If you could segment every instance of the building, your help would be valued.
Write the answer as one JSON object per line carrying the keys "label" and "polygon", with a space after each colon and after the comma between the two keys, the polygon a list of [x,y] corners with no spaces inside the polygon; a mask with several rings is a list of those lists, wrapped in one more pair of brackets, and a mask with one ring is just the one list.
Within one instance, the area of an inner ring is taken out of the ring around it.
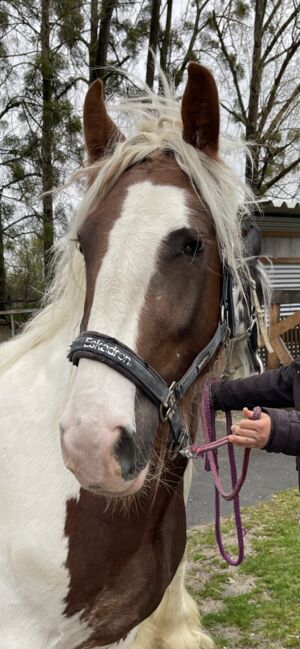
{"label": "building", "polygon": [[[275,322],[280,320],[296,312],[300,312],[300,203],[296,201],[266,200],[260,202],[261,213],[257,215],[257,221],[262,233],[262,257],[273,288],[273,300],[274,306],[273,313],[277,314]],[[297,324],[293,330],[285,332],[282,337],[289,351],[293,357],[300,355],[300,328]]]}

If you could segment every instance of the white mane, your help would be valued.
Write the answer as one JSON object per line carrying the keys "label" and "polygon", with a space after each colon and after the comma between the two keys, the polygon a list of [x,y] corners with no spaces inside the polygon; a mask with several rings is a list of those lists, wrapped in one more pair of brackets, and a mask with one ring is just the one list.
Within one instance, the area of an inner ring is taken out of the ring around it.
{"label": "white mane", "polygon": [[[185,142],[182,137],[182,125],[179,102],[175,100],[169,87],[165,83],[165,97],[158,97],[148,89],[144,97],[111,106],[111,110],[131,118],[132,132],[127,139],[116,146],[115,150],[107,153],[106,157],[92,166],[80,170],[72,177],[70,183],[83,176],[90,177],[92,172],[95,179],[88,189],[66,235],[56,246],[54,279],[45,297],[43,309],[26,326],[23,332],[13,340],[1,345],[0,371],[2,372],[26,352],[53,336],[61,327],[68,327],[71,341],[82,316],[85,292],[85,272],[83,259],[74,243],[79,228],[93,205],[103,199],[126,169],[144,159],[156,150],[172,151],[178,164],[188,177],[194,189],[209,209],[213,219],[222,260],[227,264],[239,284],[243,275],[243,250],[241,232],[241,223],[245,215],[249,217],[253,200],[252,192],[241,180],[236,173],[221,161],[214,160]],[[242,146],[221,138],[220,154],[240,150]]]}

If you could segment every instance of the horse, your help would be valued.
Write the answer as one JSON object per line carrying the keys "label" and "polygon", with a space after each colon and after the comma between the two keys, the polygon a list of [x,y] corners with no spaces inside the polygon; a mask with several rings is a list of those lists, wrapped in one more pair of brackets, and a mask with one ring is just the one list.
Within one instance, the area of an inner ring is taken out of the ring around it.
{"label": "horse", "polygon": [[186,501],[191,479],[191,463],[179,453],[183,445],[195,439],[199,421],[198,406],[205,381],[214,373],[215,361],[228,338],[228,276],[243,294],[247,285],[241,224],[249,217],[252,195],[237,174],[222,161],[219,131],[219,103],[216,82],[208,69],[192,61],[180,107],[165,83],[165,97],[157,97],[149,89],[144,97],[126,101],[113,108],[131,117],[133,129],[126,139],[112,119],[104,101],[101,82],[96,80],[87,92],[84,107],[84,133],[89,162],[80,173],[86,180],[86,190],[67,234],[58,247],[54,277],[42,309],[15,339],[1,346],[0,392],[1,396],[0,481],[1,647],[10,649],[213,649],[213,640],[202,626],[196,605],[185,586]]}

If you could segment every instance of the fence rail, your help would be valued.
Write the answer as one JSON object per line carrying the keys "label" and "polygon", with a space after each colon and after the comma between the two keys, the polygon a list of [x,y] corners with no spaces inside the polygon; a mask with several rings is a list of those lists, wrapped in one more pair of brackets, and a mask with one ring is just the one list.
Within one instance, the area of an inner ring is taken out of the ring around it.
{"label": "fence rail", "polygon": [[16,309],[0,310],[0,321],[4,326],[8,324],[10,331],[10,336],[4,336],[8,338],[11,336],[14,336],[16,332],[16,316],[21,316],[25,315],[26,317],[30,314],[34,313],[37,310],[34,308],[19,308],[21,309]]}
{"label": "fence rail", "polygon": [[[261,355],[265,365],[269,369],[278,367],[280,363],[287,366],[295,357],[300,356],[300,312],[299,308],[300,298],[300,290],[296,289],[290,290],[275,290],[272,297],[272,303],[269,315],[269,324],[268,333],[271,345],[273,348],[273,353],[268,353],[263,347],[261,350]],[[289,315],[284,318],[281,309],[281,304],[289,305]]]}

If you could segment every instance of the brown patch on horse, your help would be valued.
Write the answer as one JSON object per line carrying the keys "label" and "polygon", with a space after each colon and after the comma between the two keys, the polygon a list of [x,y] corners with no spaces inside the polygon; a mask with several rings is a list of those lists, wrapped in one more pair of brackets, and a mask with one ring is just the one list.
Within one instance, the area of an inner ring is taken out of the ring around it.
{"label": "brown patch on horse", "polygon": [[88,152],[89,160],[92,163],[98,160],[104,155],[108,148],[111,149],[117,142],[125,139],[123,135],[107,113],[103,97],[103,85],[101,80],[97,79],[91,85],[86,95],[84,106],[84,131],[86,146]]}
{"label": "brown patch on horse", "polygon": [[216,157],[218,152],[219,126],[220,121],[218,91],[214,78],[208,69],[192,61],[188,67],[188,80],[182,100],[183,137],[186,142],[212,156]]}
{"label": "brown patch on horse", "polygon": [[152,490],[138,495],[135,506],[131,508],[130,515],[120,509],[115,510],[103,499],[81,489],[79,501],[72,499],[67,502],[67,515],[64,533],[68,539],[69,547],[66,565],[70,575],[69,593],[65,599],[65,616],[70,617],[78,613],[91,629],[91,637],[75,649],[90,649],[116,642],[125,636],[156,609],[173,577],[183,556],[186,542],[186,520],[183,496],[183,475],[187,461],[179,456],[169,469],[165,469],[154,501]]}

